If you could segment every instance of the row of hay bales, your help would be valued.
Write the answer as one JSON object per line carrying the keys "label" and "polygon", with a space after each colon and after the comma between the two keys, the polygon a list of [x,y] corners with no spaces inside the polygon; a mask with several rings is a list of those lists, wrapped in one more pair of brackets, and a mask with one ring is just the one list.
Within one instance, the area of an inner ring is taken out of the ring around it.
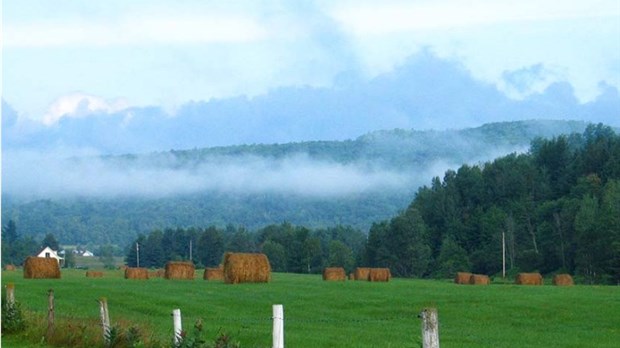
{"label": "row of hay bales", "polygon": [[[489,285],[490,283],[489,277],[485,275],[474,274],[466,272],[457,272],[454,281],[457,284]],[[543,276],[539,273],[518,273],[515,279],[515,284],[520,285],[544,285]],[[568,274],[558,274],[554,276],[552,283],[557,286],[568,286],[575,285],[572,276]]]}
{"label": "row of hay bales", "polygon": [[488,276],[479,274],[474,274],[467,272],[457,272],[454,281],[457,284],[483,285],[490,285],[490,280]]}
{"label": "row of hay bales", "polygon": [[[268,258],[265,254],[244,253],[226,253],[224,256],[224,264],[217,268],[206,268],[203,275],[203,279],[208,280],[222,280],[227,284],[267,282],[271,281],[271,269]],[[181,262],[171,261],[167,263],[163,272],[163,278],[174,280],[194,280],[195,268],[194,263],[188,262]],[[149,279],[149,271],[145,268],[125,268],[125,279]],[[156,276],[162,276],[160,272]]]}
{"label": "row of hay bales", "polygon": [[[374,268],[360,267],[355,269],[355,271],[349,275],[349,280],[355,280],[377,282],[388,282],[391,278],[391,271],[387,268]],[[323,272],[323,280],[328,281],[345,281],[347,278],[344,268],[340,267],[326,267]]]}
{"label": "row of hay bales", "polygon": [[354,272],[350,274],[349,278],[352,280],[362,281],[381,282],[386,282],[390,281],[391,277],[391,273],[389,268],[379,268],[357,267]]}

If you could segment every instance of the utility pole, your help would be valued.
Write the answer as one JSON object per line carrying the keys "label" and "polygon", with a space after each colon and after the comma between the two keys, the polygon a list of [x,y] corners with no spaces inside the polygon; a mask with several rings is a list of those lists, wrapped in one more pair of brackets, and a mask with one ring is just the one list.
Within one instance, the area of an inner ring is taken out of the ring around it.
{"label": "utility pole", "polygon": [[193,261],[192,252],[192,241],[190,238],[189,249],[189,257],[190,261]]}
{"label": "utility pole", "polygon": [[140,266],[139,261],[140,260],[139,255],[139,245],[140,244],[136,243],[136,258],[137,260],[136,267],[139,267]]}
{"label": "utility pole", "polygon": [[502,229],[502,273],[504,280],[506,276],[506,268],[505,261],[506,257],[505,238],[505,233]]}

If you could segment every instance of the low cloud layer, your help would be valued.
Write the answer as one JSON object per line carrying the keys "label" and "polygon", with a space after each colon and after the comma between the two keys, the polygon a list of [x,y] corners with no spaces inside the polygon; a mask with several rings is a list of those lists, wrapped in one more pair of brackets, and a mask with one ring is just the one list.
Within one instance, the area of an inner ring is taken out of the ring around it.
{"label": "low cloud layer", "polygon": [[60,156],[21,151],[8,151],[3,156],[3,163],[11,163],[3,169],[3,192],[13,197],[25,199],[82,197],[145,197],[154,198],[182,194],[189,194],[213,191],[220,193],[245,194],[278,193],[317,197],[331,197],[384,190],[404,189],[410,186],[413,180],[410,173],[406,174],[388,170],[381,170],[355,164],[347,165],[325,161],[313,160],[302,154],[280,159],[268,159],[251,156],[214,158],[194,166],[179,166],[175,159],[159,161],[155,164],[116,162],[95,157],[65,158]]}

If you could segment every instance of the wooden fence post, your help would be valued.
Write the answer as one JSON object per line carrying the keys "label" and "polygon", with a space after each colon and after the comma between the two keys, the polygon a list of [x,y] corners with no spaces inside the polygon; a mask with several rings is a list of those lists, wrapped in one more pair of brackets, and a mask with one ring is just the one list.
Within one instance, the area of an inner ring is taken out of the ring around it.
{"label": "wooden fence post", "polygon": [[108,309],[107,300],[105,297],[101,297],[99,301],[100,309],[100,314],[103,336],[104,341],[107,345],[109,343],[110,335],[110,322]]}
{"label": "wooden fence post", "polygon": [[181,313],[180,309],[174,309],[172,312],[173,319],[174,335],[174,347],[179,346],[182,341],[182,324]]}
{"label": "wooden fence post", "polygon": [[425,308],[420,314],[419,316],[422,320],[422,328],[423,348],[439,348],[438,319],[437,308]]}
{"label": "wooden fence post", "polygon": [[48,315],[47,319],[48,323],[47,329],[46,336],[47,339],[51,338],[54,333],[54,293],[53,289],[49,289],[48,294]]}
{"label": "wooden fence post", "polygon": [[279,304],[273,306],[273,348],[284,348],[284,322],[283,305]]}
{"label": "wooden fence post", "polygon": [[15,303],[15,297],[14,292],[15,288],[14,283],[7,283],[6,288],[6,298],[7,308],[10,308],[14,307]]}

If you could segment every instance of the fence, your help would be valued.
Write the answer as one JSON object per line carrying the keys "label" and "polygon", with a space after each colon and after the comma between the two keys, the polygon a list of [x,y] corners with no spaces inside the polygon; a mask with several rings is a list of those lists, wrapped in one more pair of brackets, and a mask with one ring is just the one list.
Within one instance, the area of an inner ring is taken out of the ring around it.
{"label": "fence", "polygon": [[[424,308],[418,316],[422,321],[421,330],[422,344],[423,348],[439,348],[439,337],[438,332],[439,326],[437,308]],[[284,348],[284,324],[285,320],[284,313],[284,308],[282,304],[274,304],[272,307],[272,315],[271,319],[273,323],[272,334],[272,348]],[[98,300],[102,332],[103,338],[105,343],[109,343],[110,331],[111,330],[107,300],[104,296]],[[172,310],[173,332],[172,342],[175,347],[181,345],[183,340],[183,334],[181,309],[177,308]],[[48,316],[47,337],[53,333],[54,329],[54,293],[52,288],[48,292]],[[6,287],[7,304],[11,305],[15,303],[15,289],[13,284],[9,283]],[[328,321],[325,319],[317,319],[317,321]]]}

